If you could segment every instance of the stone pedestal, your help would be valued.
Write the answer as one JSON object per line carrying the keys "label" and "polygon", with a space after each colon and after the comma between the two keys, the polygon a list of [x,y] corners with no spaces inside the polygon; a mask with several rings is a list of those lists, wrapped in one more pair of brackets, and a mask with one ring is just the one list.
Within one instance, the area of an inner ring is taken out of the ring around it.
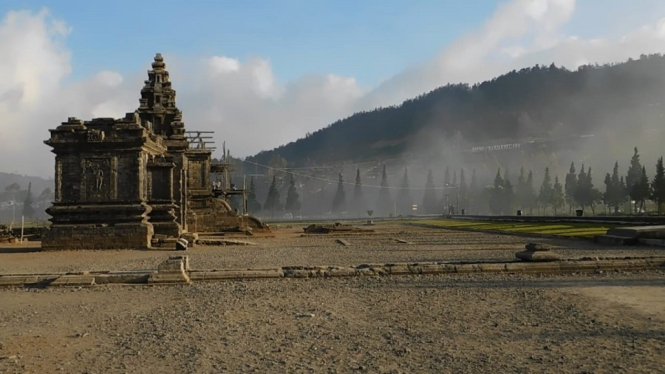
{"label": "stone pedestal", "polygon": [[150,249],[152,237],[154,233],[153,226],[147,222],[146,217],[151,208],[144,204],[135,204],[133,205],[83,205],[79,206],[63,205],[57,205],[48,209],[48,213],[53,216],[51,228],[42,239],[42,250],[116,249]]}

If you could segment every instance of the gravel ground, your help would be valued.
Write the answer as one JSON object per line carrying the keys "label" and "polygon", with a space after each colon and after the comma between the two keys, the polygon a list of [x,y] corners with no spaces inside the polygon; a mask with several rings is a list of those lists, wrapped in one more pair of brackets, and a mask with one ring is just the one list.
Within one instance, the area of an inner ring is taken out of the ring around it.
{"label": "gravel ground", "polygon": [[[233,372],[341,373],[356,372],[383,373],[533,373],[662,373],[665,366],[665,270],[633,273],[614,272],[595,274],[532,276],[526,275],[488,274],[260,280],[198,283],[188,286],[97,286],[89,288],[0,288],[0,373],[210,373]],[[299,226],[276,229],[276,238],[251,238],[258,246],[197,247],[187,251],[194,269],[270,267],[293,265],[350,265],[363,263],[472,260],[508,260],[529,241],[552,244],[564,258],[665,255],[663,249],[643,247],[604,248],[587,241],[548,240],[387,224],[375,226],[377,232],[339,236],[302,236]],[[0,246],[0,274],[67,271],[153,269],[174,251],[94,251],[34,252],[36,245]],[[351,247],[335,243],[337,237],[351,242]],[[397,243],[396,238],[413,243]]]}
{"label": "gravel ground", "polygon": [[[381,373],[600,373],[662,373],[665,361],[665,271],[652,271],[636,273],[611,273],[571,276],[466,275],[236,281],[160,287],[100,286],[89,288],[0,289],[0,366],[1,373],[210,373],[233,372],[341,373],[358,372]],[[615,289],[630,289],[631,300],[615,300],[604,297]],[[648,302],[653,308],[640,308]]]}
{"label": "gravel ground", "polygon": [[[329,265],[346,266],[367,263],[445,261],[474,260],[478,261],[497,260],[513,260],[515,252],[521,250],[527,242],[550,243],[564,258],[644,256],[665,255],[665,249],[658,247],[604,247],[585,240],[560,240],[514,236],[418,227],[396,224],[382,224],[374,226],[376,232],[344,235],[304,235],[301,226],[276,227],[274,238],[243,238],[258,244],[254,246],[199,246],[186,250],[193,269],[250,268],[305,265]],[[63,272],[74,271],[125,270],[155,269],[158,264],[177,252],[171,251],[81,251],[37,252],[39,243],[28,243],[23,245],[0,245],[0,274]],[[335,242],[338,238],[346,240],[352,245],[346,247]],[[413,244],[401,243],[394,239],[404,240]]]}

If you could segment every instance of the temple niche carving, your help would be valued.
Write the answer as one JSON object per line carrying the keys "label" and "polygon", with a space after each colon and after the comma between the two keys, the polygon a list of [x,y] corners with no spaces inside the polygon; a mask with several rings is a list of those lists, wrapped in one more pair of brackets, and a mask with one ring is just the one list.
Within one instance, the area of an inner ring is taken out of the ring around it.
{"label": "temple niche carving", "polygon": [[265,229],[264,224],[256,217],[236,214],[224,198],[217,198],[211,186],[211,150],[204,147],[193,147],[187,137],[181,111],[176,107],[176,92],[172,87],[161,53],[157,54],[141,92],[138,109],[121,119],[97,118],[87,121],[71,117],[51,132],[51,138],[45,141],[55,155],[55,202],[47,211],[53,224],[41,243],[44,250],[70,249],[129,249],[148,248],[165,238],[176,238],[188,232],[217,232],[229,229]]}

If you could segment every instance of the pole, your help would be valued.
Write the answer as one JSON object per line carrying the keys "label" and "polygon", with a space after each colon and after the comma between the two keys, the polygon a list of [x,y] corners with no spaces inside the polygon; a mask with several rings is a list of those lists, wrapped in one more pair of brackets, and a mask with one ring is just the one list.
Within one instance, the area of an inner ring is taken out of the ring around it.
{"label": "pole", "polygon": [[247,208],[246,187],[246,176],[247,175],[243,174],[243,191],[242,196],[243,204],[242,202],[243,208],[243,214],[241,219],[243,228],[246,232],[248,230],[247,219]]}
{"label": "pole", "polygon": [[21,227],[21,235],[20,242],[23,243],[24,235],[24,216],[22,216]]}

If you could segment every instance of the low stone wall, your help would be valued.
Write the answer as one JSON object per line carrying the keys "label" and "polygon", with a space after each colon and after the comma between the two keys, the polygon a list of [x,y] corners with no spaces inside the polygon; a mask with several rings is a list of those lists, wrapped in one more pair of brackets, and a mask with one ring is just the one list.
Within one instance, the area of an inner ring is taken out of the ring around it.
{"label": "low stone wall", "polygon": [[583,273],[613,270],[641,270],[665,268],[665,257],[569,260],[536,263],[526,262],[484,263],[416,263],[366,264],[348,267],[320,266],[285,267],[256,269],[190,270],[187,256],[175,256],[162,263],[156,271],[100,272],[89,272],[42,274],[14,274],[0,275],[0,286],[29,287],[68,286],[89,286],[99,284],[187,284],[192,282],[282,278],[307,278],[369,276],[417,275],[428,274],[507,273],[542,273],[546,274],[567,273]]}

